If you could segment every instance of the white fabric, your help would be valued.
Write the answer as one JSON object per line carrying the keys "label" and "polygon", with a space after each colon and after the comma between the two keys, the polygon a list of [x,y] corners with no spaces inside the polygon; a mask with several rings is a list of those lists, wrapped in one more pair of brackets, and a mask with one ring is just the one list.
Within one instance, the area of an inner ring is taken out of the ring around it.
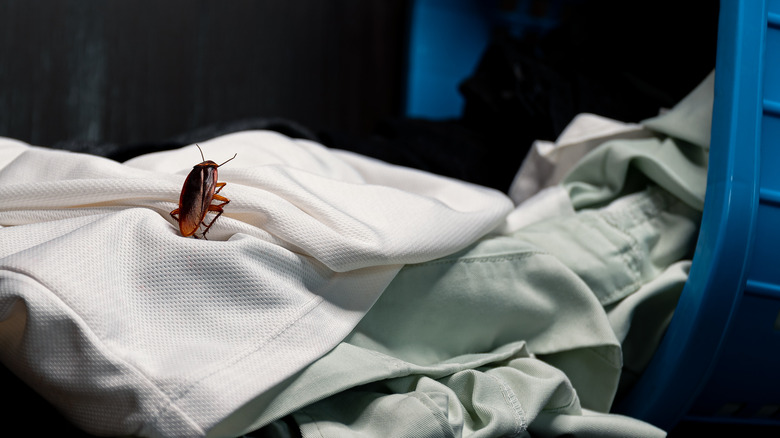
{"label": "white fabric", "polygon": [[502,234],[506,234],[514,232],[526,226],[548,219],[574,215],[575,211],[568,193],[564,187],[560,185],[547,187],[525,200],[508,214],[503,225],[496,231]]}
{"label": "white fabric", "polygon": [[584,113],[578,115],[570,122],[555,142],[539,140],[534,142],[516,175],[509,189],[509,196],[517,206],[542,190],[559,184],[570,170],[588,153],[603,143],[611,139],[625,139],[650,137],[654,134],[637,124],[625,123],[592,114]]}
{"label": "white fabric", "polygon": [[210,231],[208,241],[181,237],[169,212],[176,207],[184,177],[201,158],[195,146],[143,156],[122,164],[98,157],[34,147],[12,140],[0,140],[0,360],[83,429],[96,434],[154,436],[202,436],[227,415],[326,353],[349,333],[404,264],[425,262],[461,249],[498,226],[513,205],[505,195],[492,190],[380,162],[269,132],[251,131],[224,136],[201,144],[206,158],[220,163],[237,152],[237,158],[219,169],[219,180],[229,183],[220,193],[232,200]]}

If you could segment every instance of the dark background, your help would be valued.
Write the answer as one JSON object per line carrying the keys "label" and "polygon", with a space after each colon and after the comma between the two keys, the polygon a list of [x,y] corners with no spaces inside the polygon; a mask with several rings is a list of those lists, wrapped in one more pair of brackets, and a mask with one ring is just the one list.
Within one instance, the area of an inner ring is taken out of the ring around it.
{"label": "dark background", "polygon": [[[409,37],[414,0],[167,0],[163,2],[148,0],[0,0],[0,135],[38,145],[90,153],[122,161],[140,154],[198,142],[227,132],[246,129],[273,129],[294,137],[308,138],[330,146],[506,191],[533,140],[553,140],[577,113],[588,112],[635,123],[675,104],[714,68],[718,2],[711,0],[632,2],[617,0],[427,0],[440,14],[423,28],[436,32],[452,4],[479,4],[487,19],[496,20],[492,40],[458,88],[465,102],[461,116],[448,120],[412,120],[404,115]],[[523,30],[524,23],[556,21],[555,30],[542,35]],[[439,68],[447,70],[447,54],[437,54]]]}
{"label": "dark background", "polygon": [[295,0],[273,1],[232,0],[224,2],[202,0],[128,1],[72,0],[0,0],[0,135],[51,147],[59,142],[140,143],[161,140],[205,125],[254,117],[285,117],[316,129],[325,127],[356,133],[368,131],[377,119],[398,113],[401,107],[407,1],[367,0]]}

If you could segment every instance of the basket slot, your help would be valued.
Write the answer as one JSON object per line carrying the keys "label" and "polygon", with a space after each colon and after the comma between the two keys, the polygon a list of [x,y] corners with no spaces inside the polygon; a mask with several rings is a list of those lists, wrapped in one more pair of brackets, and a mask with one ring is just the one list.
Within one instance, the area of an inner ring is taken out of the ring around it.
{"label": "basket slot", "polygon": [[777,284],[773,284],[759,281],[755,280],[748,280],[745,291],[749,294],[756,296],[759,296],[772,299],[780,299],[780,288]]}
{"label": "basket slot", "polygon": [[762,203],[771,204],[780,207],[780,191],[768,189],[769,188],[761,188],[759,193],[760,199]]}
{"label": "basket slot", "polygon": [[780,29],[780,14],[773,12],[769,12],[767,15],[767,22],[768,26],[772,28],[776,28]]}
{"label": "basket slot", "polygon": [[770,115],[777,117],[780,117],[780,102],[774,101],[775,100],[763,99],[763,109],[765,114]]}

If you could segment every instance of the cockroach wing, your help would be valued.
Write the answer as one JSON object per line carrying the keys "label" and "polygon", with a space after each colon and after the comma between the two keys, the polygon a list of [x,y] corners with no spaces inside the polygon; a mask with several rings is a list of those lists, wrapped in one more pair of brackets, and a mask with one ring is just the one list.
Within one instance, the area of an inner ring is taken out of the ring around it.
{"label": "cockroach wing", "polygon": [[205,217],[214,194],[217,178],[217,172],[216,167],[200,164],[195,166],[186,179],[181,194],[180,199],[179,226],[182,236],[189,236],[195,233]]}

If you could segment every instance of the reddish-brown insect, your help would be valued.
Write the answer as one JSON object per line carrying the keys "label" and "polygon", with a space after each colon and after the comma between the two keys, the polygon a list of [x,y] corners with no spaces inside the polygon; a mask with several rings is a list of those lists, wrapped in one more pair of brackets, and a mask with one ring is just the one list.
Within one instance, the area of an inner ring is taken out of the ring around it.
{"label": "reddish-brown insect", "polygon": [[[223,163],[218,165],[213,161],[205,159],[199,145],[196,144],[204,161],[194,166],[185,181],[181,193],[178,208],[170,212],[171,216],[178,221],[180,231],[182,236],[186,237],[191,236],[198,238],[195,234],[205,219],[207,212],[217,212],[216,216],[205,228],[202,234],[204,240],[207,232],[223,212],[223,207],[231,201],[227,198],[217,194],[227,183],[217,181],[218,175],[217,168],[225,164],[235,158],[237,154]],[[222,203],[212,205],[212,201],[218,201]]]}

